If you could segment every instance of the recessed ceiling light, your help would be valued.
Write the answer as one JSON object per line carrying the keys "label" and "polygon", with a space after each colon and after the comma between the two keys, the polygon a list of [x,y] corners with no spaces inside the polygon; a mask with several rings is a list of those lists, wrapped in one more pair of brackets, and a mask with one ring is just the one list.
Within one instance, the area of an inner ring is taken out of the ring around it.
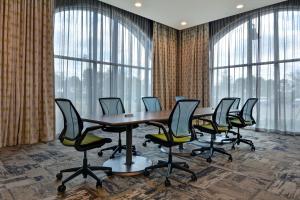
{"label": "recessed ceiling light", "polygon": [[136,7],[141,7],[142,5],[142,3],[140,2],[135,2],[134,5]]}
{"label": "recessed ceiling light", "polygon": [[180,24],[183,26],[187,25],[187,22],[186,21],[182,21]]}
{"label": "recessed ceiling light", "polygon": [[237,9],[241,9],[245,7],[244,6],[243,4],[240,4],[236,6]]}

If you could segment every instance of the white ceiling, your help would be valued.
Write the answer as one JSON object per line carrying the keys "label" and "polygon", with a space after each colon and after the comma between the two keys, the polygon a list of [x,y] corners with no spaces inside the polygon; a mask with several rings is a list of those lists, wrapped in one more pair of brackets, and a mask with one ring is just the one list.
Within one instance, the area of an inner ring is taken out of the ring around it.
{"label": "white ceiling", "polygon": [[[276,3],[286,1],[284,0],[99,0],[101,1],[147,18],[161,23],[180,30],[190,27],[226,17],[251,10]],[[137,9],[134,5],[136,1],[142,2],[142,7]],[[235,7],[239,4],[244,4],[244,9],[238,9]],[[185,26],[181,26],[180,22],[185,20],[188,24]]]}

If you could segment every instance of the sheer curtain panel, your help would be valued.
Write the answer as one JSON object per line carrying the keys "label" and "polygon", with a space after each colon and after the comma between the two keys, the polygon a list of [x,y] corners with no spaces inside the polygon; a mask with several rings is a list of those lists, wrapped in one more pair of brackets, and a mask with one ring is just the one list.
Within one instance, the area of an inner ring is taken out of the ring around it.
{"label": "sheer curtain panel", "polygon": [[272,132],[300,134],[300,6],[299,1],[289,1],[282,3],[225,19],[216,21],[210,24],[211,30],[211,42],[210,46],[211,56],[211,67],[210,65],[211,77],[212,99],[214,106],[218,103],[221,98],[229,96],[236,97],[241,97],[241,103],[245,102],[248,97],[257,97],[259,100],[255,110],[255,117],[257,120],[256,129]]}
{"label": "sheer curtain panel", "polygon": [[[150,95],[152,91],[151,82],[151,46],[152,22],[146,19],[100,2],[91,0],[84,1],[76,0],[57,0],[55,7],[54,51],[55,57],[55,96],[68,98],[72,101],[82,116],[87,117],[95,118],[101,115],[101,110],[99,105],[98,98],[103,97],[119,97],[123,100],[126,111],[131,112],[140,111],[142,107],[141,97]],[[60,114],[57,109],[57,120],[60,120]],[[57,122],[58,130],[60,126]]]}

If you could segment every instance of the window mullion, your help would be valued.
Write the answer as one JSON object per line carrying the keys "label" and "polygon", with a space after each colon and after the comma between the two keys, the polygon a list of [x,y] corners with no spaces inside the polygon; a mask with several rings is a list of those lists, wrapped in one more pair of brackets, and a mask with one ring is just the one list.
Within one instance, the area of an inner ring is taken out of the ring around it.
{"label": "window mullion", "polygon": [[[95,99],[99,98],[97,89],[98,91],[99,87],[98,89],[97,78],[97,62],[93,62],[92,65],[92,81],[91,79],[92,85],[92,91],[93,91],[91,95],[92,99],[92,103],[90,107],[91,109],[92,107],[92,116],[95,117],[96,104],[97,100]],[[93,14],[93,27],[92,25],[93,31],[92,39],[93,43],[92,45],[93,53],[92,58],[93,60],[97,60],[97,36],[98,36],[97,32],[98,28],[98,15],[97,11],[94,11]],[[101,88],[101,85],[100,86]]]}
{"label": "window mullion", "polygon": [[252,19],[253,18],[249,17],[248,22],[248,30],[247,51],[247,82],[246,94],[248,97],[252,97],[253,96],[252,89],[253,83],[252,85],[253,80],[252,75],[252,64],[251,66],[252,60],[252,45],[253,37],[252,32],[253,34],[252,25]]}
{"label": "window mullion", "polygon": [[279,119],[278,121],[279,115],[279,111],[280,97],[279,93],[280,89],[280,71],[279,66],[281,65],[277,62],[279,59],[279,39],[278,20],[278,13],[276,10],[274,13],[274,60],[276,61],[274,64],[274,106],[274,122],[275,130],[278,130],[279,124],[278,125]]}
{"label": "window mullion", "polygon": [[[118,63],[118,18],[117,20],[116,18],[112,20],[113,24],[112,23],[111,44],[112,44],[111,51],[111,56],[112,54],[111,61],[113,63]],[[118,77],[118,66],[114,67],[110,66],[110,73],[111,71],[110,80],[110,86],[111,84],[110,92],[111,96],[117,96]]]}

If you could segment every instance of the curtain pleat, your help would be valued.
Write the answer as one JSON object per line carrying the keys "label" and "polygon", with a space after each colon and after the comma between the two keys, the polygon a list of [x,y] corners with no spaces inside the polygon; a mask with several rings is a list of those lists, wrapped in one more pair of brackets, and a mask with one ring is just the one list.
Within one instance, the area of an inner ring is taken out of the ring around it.
{"label": "curtain pleat", "polygon": [[153,72],[152,76],[153,88],[153,95],[158,97],[160,99],[163,109],[172,109],[175,103],[175,97],[177,94],[177,86],[178,78],[177,74],[178,64],[178,31],[174,29],[158,23],[154,22],[153,29]]}
{"label": "curtain pleat", "polygon": [[210,91],[209,82],[209,28],[208,24],[204,24],[198,26],[180,31],[179,44],[179,54],[180,60],[178,74],[179,78],[178,83],[178,95],[187,97],[191,98],[195,98],[201,100],[200,105],[205,106],[209,106],[209,89]]}
{"label": "curtain pleat", "polygon": [[0,2],[0,32],[0,94],[1,98],[0,105],[0,147],[21,144],[31,144],[43,141],[49,141],[54,139],[54,105],[53,100],[54,96],[53,85],[53,12],[53,0],[4,0]]}
{"label": "curtain pleat", "polygon": [[201,100],[201,106],[209,106],[210,99],[209,86],[209,26],[206,24],[179,31],[161,24],[154,22],[153,35],[153,92],[154,96],[159,97],[164,108],[165,109],[172,109],[175,104],[175,96],[184,96],[188,98],[195,98]]}

